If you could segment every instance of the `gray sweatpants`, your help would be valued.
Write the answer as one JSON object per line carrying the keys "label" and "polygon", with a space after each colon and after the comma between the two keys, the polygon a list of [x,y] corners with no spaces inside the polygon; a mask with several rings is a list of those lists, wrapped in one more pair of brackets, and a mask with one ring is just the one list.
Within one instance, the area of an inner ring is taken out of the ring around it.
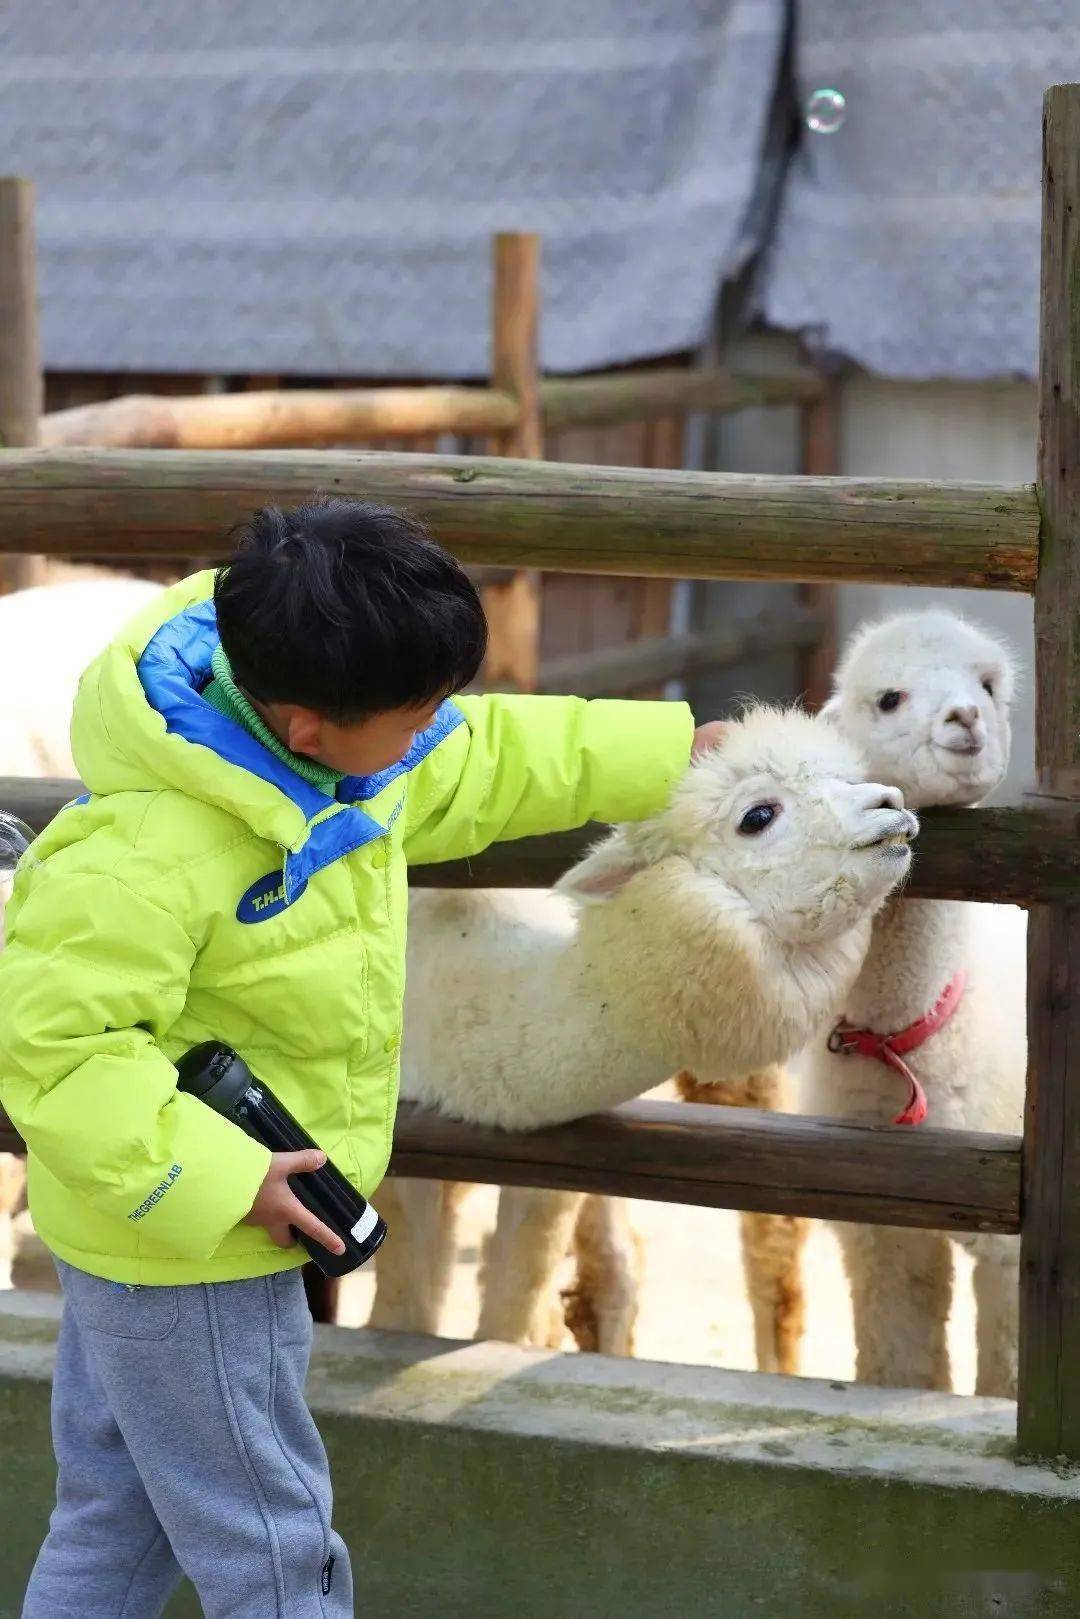
{"label": "gray sweatpants", "polygon": [[313,1331],[299,1270],[243,1282],[135,1288],[102,1280],[60,1263],[64,1305],[53,1394],[53,1437],[58,1469],[57,1504],[28,1586],[22,1619],[155,1619],[184,1572],[195,1585],[207,1619],[346,1619],[353,1614],[351,1573],[345,1545],[331,1529],[331,1491],[326,1454],[302,1393]]}

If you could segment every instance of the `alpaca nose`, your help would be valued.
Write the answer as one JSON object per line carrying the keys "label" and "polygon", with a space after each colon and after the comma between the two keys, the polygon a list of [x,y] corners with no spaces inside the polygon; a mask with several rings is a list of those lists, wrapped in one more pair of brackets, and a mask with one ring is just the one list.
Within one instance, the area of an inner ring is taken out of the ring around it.
{"label": "alpaca nose", "polygon": [[979,718],[979,709],[974,705],[953,707],[946,716],[946,723],[955,723],[970,731],[974,730]]}
{"label": "alpaca nose", "polygon": [[894,787],[882,787],[874,789],[877,795],[876,808],[884,810],[902,810],[904,806],[902,791]]}
{"label": "alpaca nose", "polygon": [[857,816],[874,815],[882,811],[893,812],[903,810],[904,802],[901,790],[893,786],[880,783],[871,782],[867,783],[851,784],[845,797],[845,811],[849,809]]}

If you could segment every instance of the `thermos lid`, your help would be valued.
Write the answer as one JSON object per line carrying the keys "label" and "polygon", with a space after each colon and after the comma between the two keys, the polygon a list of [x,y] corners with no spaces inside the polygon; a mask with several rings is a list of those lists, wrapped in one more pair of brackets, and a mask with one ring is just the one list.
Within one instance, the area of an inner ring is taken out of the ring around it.
{"label": "thermos lid", "polygon": [[217,1042],[209,1041],[192,1048],[177,1061],[178,1089],[194,1096],[220,1113],[229,1114],[254,1082],[254,1077],[248,1067],[232,1048]]}

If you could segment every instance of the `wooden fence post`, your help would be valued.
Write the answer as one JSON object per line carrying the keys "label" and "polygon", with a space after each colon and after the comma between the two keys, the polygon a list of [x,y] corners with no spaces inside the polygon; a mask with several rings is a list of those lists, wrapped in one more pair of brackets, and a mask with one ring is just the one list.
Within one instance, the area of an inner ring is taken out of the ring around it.
{"label": "wooden fence post", "polygon": [[[836,585],[804,584],[798,587],[797,600],[804,610],[817,613],[822,621],[820,637],[800,654],[797,664],[798,692],[808,708],[817,712],[831,694],[833,673],[837,659],[837,625],[839,590]],[[833,476],[839,472],[839,379],[834,376],[823,377],[820,397],[805,402],[800,411],[801,471],[806,476]]]}
{"label": "wooden fence post", "polygon": [[[34,229],[34,190],[30,180],[0,176],[0,448],[29,448],[38,443],[38,425],[43,407],[43,388],[38,334]],[[0,590],[12,590],[31,582],[38,576],[38,559],[28,556],[13,556],[0,563]]]}
{"label": "wooden fence post", "polygon": [[540,238],[536,233],[497,233],[493,247],[493,274],[492,387],[512,394],[520,404],[518,424],[506,434],[500,450],[505,455],[526,459],[539,459],[543,453],[543,431],[540,409],[539,324],[540,314]]}
{"label": "wooden fence post", "polygon": [[[514,428],[496,438],[497,453],[521,459],[541,459],[544,447],[540,397],[539,335],[540,299],[540,237],[532,233],[499,233],[494,237],[493,274],[492,386],[513,395],[519,406],[519,418]],[[483,677],[490,683],[510,682],[520,691],[535,691],[538,682],[540,633],[541,579],[535,570],[516,570],[505,582],[489,585],[482,591],[489,624],[489,649]]]}
{"label": "wooden fence post", "polygon": [[[1063,902],[1033,906],[1029,918],[1028,977],[1029,1070],[1025,1121],[1019,1410],[1020,1448],[1040,1455],[1080,1457],[1080,904]],[[1043,207],[1038,478],[1042,521],[1040,562],[1035,596],[1037,792],[1043,797],[1080,805],[1080,282],[1080,85],[1058,85],[1047,90],[1043,120]]]}

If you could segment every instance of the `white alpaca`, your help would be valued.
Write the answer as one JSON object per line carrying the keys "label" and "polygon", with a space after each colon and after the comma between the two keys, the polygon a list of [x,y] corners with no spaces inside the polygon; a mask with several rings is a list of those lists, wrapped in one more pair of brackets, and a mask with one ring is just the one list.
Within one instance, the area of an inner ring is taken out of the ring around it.
{"label": "white alpaca", "polygon": [[[895,790],[867,784],[857,753],[827,723],[801,714],[761,710],[729,730],[722,747],[691,766],[664,813],[648,823],[619,829],[562,880],[560,893],[542,896],[489,892],[420,894],[412,903],[402,1096],[472,1121],[521,1129],[565,1121],[640,1095],[683,1067],[721,1083],[783,1060],[802,1046],[853,983],[868,943],[871,917],[909,866],[906,837],[916,826]],[[453,1195],[440,1186],[390,1182],[380,1195],[394,1232],[381,1265],[373,1324],[434,1330],[453,1258]],[[564,1252],[581,1198],[566,1194],[562,1226],[550,1219],[550,1193],[506,1197],[489,1257],[483,1331],[511,1339],[544,1337],[548,1324],[534,1320],[540,1283]],[[603,1204],[595,1218],[613,1218]]]}
{"label": "white alpaca", "polygon": [[[130,618],[158,593],[160,587],[123,576],[109,577],[100,571],[82,580],[66,569],[48,569],[46,576],[61,580],[0,597],[0,776],[72,777],[76,774],[69,741],[70,717],[78,681],[84,669]],[[22,1159],[0,1153],[0,1286],[10,1286],[10,1269],[14,1251],[13,1219],[24,1203],[25,1171]],[[9,883],[0,883],[0,915]]]}
{"label": "white alpaca", "polygon": [[[905,1059],[925,1091],[930,1125],[1017,1133],[1021,1129],[1025,1067],[1025,914],[1014,907],[897,899],[887,905],[874,923],[871,948],[857,982],[840,1007],[848,1026],[884,1035],[906,1030],[934,1008],[950,985],[963,992],[949,1020]],[[1008,764],[1013,677],[1009,655],[995,639],[947,611],[934,611],[893,618],[856,636],[836,674],[836,693],[827,708],[846,738],[861,748],[871,773],[899,787],[914,807],[975,804],[1000,782]],[[878,1384],[947,1388],[950,1380],[945,1330],[951,1304],[951,1240],[944,1233],[838,1225],[853,1298],[859,1379]],[[978,1346],[977,1392],[1002,1395],[1015,1394],[1019,1239],[997,1235],[964,1235],[958,1239],[974,1253]],[[905,1076],[870,1057],[831,1050],[824,1034],[807,1053],[803,1105],[808,1112],[882,1124],[895,1118],[909,1099]]]}
{"label": "white alpaca", "polygon": [[0,597],[0,775],[74,777],[75,771],[69,740],[70,717],[76,688],[83,671],[124,624],[158,593],[161,587],[124,576],[100,576],[39,586]]}

